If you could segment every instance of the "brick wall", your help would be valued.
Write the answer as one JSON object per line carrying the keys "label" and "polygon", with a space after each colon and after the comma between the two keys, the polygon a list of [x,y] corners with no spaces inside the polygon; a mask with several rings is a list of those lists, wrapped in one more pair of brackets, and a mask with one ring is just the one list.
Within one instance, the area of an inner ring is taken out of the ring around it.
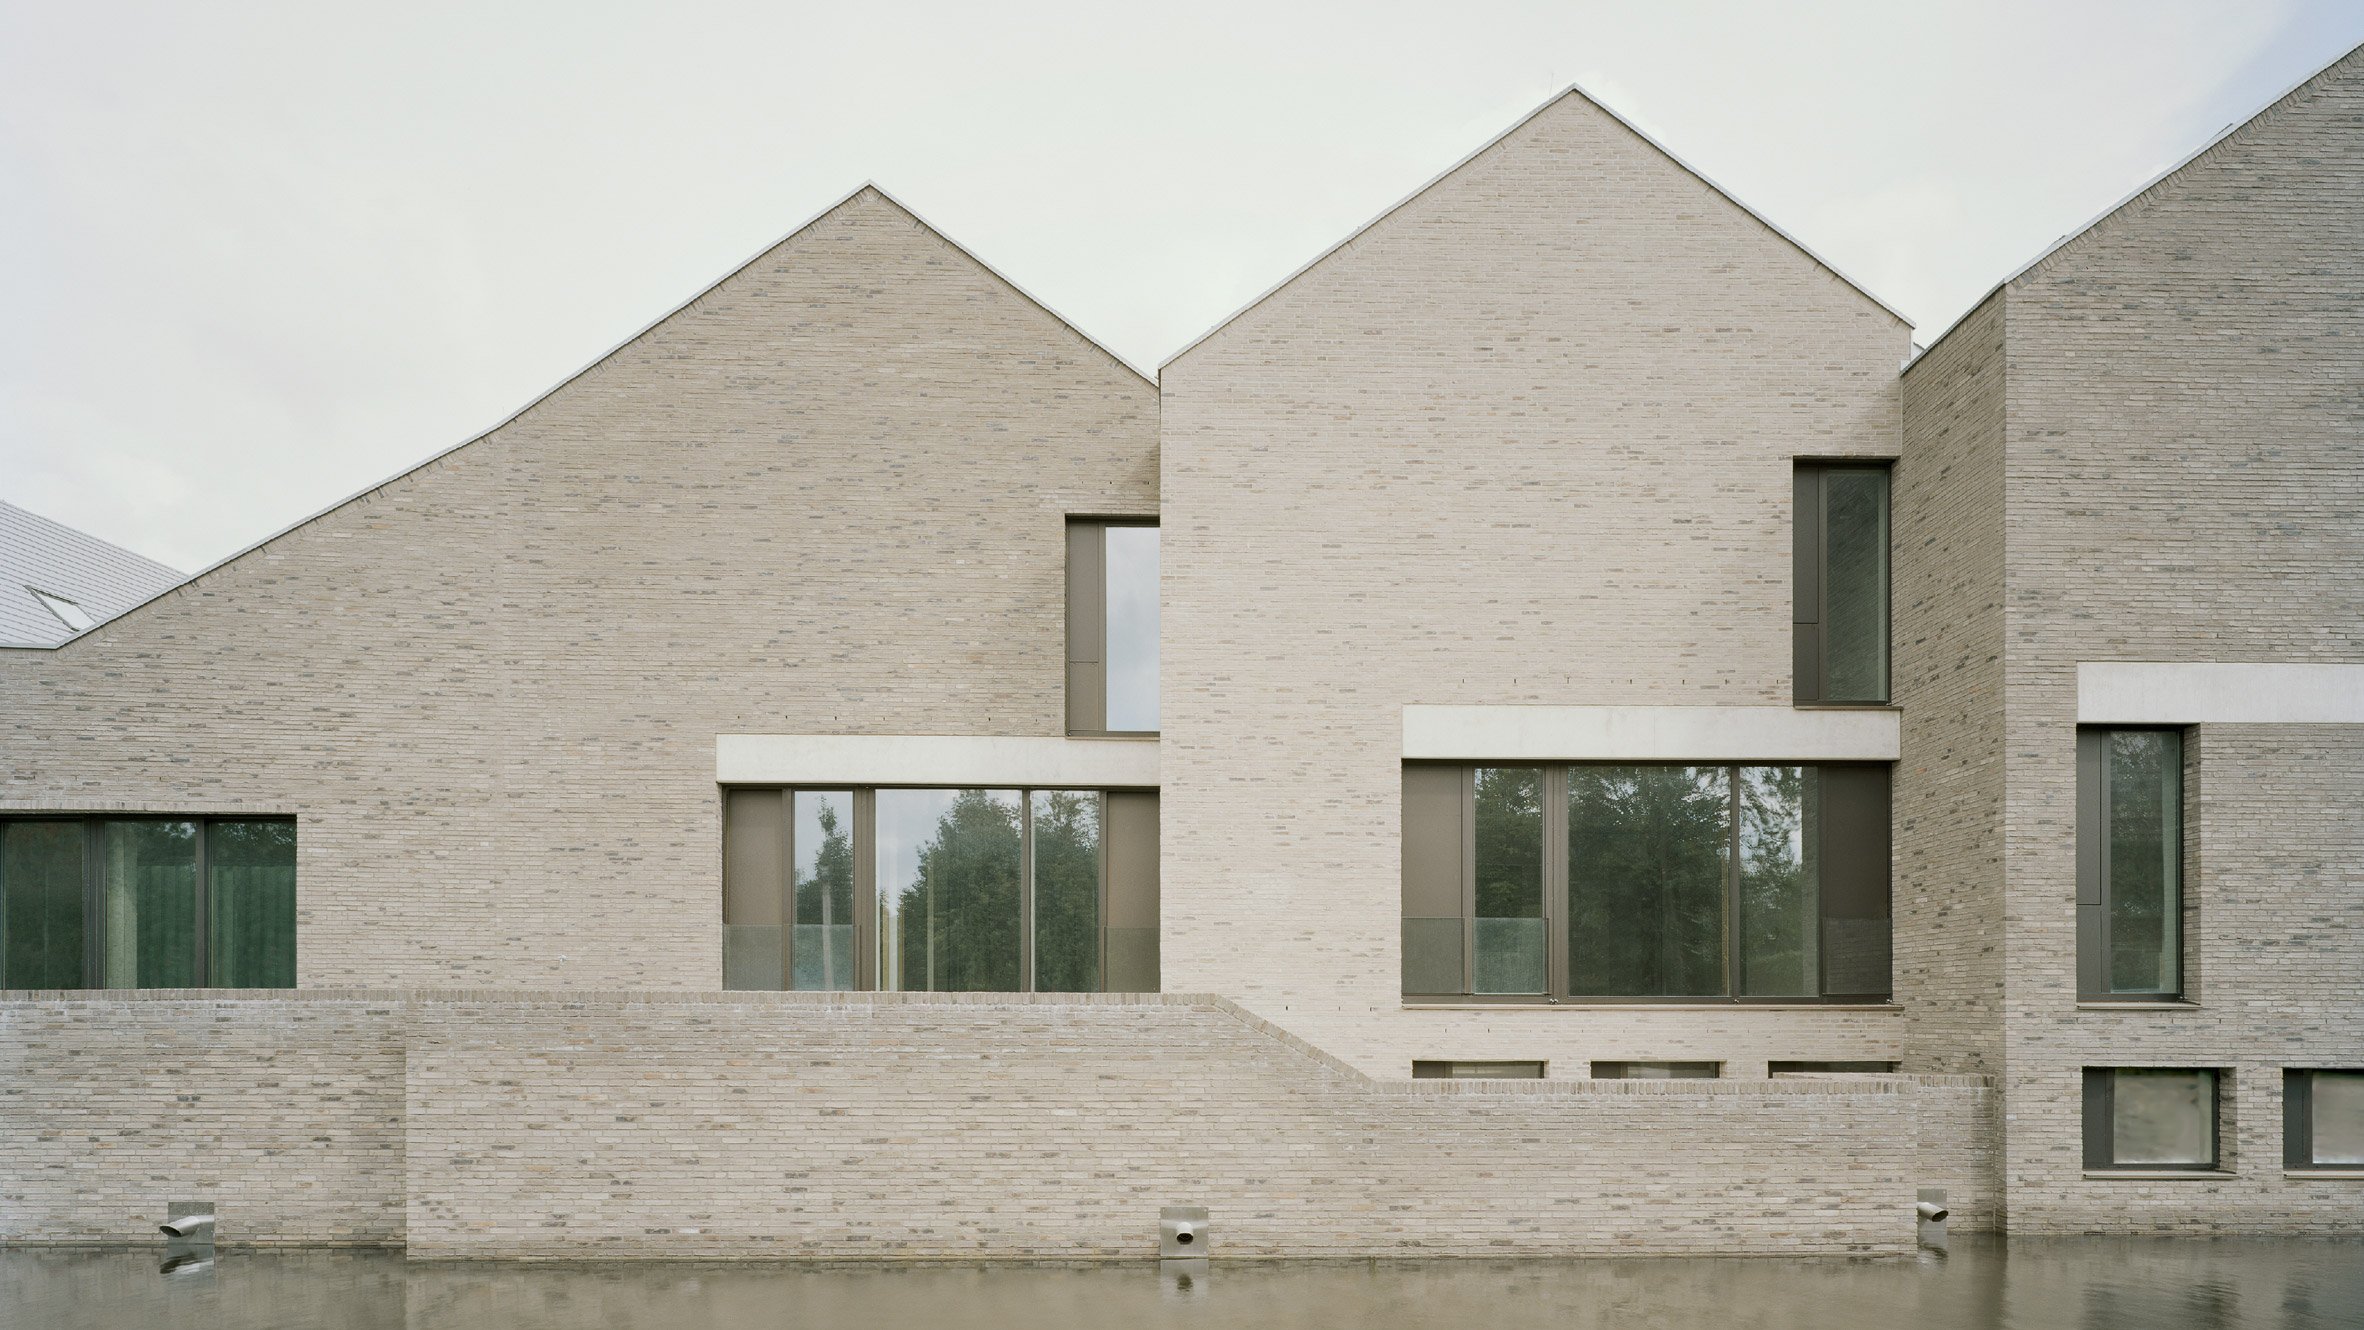
{"label": "brick wall", "polygon": [[1160,1204],[1206,1204],[1223,1256],[1898,1251],[1909,1243],[1912,1187],[1963,1174],[1948,1152],[1977,1139],[1959,1086],[1931,1094],[1908,1078],[1850,1077],[1702,1082],[1377,1082],[1219,998],[416,992],[406,995],[317,991],[263,998],[150,994],[15,996],[0,1004],[0,1240],[148,1240],[166,1199],[216,1199],[226,1242],[402,1242],[420,1256],[1150,1256]]}
{"label": "brick wall", "polygon": [[0,651],[0,709],[10,720],[0,808],[290,812],[300,817],[299,980],[305,986],[718,987],[720,837],[713,740],[719,733],[1063,734],[1065,514],[1155,512],[1158,477],[1156,390],[876,192],[865,189],[500,428],[54,652]]}
{"label": "brick wall", "polygon": [[1164,950],[1168,987],[1221,991],[1379,1075],[1404,1076],[1411,1057],[1546,1057],[1559,1077],[1595,1058],[1713,1058],[1745,1075],[1769,1058],[1897,1058],[1902,1030],[1892,1011],[1402,1010],[1399,961],[1400,712],[1406,703],[1786,705],[1791,696],[1791,475],[1796,455],[1894,456],[1905,326],[1586,100],[1560,100],[1164,368]]}

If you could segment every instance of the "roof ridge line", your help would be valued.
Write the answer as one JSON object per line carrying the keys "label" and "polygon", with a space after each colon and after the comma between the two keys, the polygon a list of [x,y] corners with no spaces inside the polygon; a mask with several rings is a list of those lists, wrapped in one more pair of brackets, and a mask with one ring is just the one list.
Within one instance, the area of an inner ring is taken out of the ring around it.
{"label": "roof ridge line", "polygon": [[1909,328],[1913,321],[1844,271],[1594,95],[1579,82],[1570,82],[1488,139],[1435,174],[1197,335],[1159,363],[1159,371],[1169,366],[1395,214],[1571,96],[1578,97],[1785,242],[1840,281]]}

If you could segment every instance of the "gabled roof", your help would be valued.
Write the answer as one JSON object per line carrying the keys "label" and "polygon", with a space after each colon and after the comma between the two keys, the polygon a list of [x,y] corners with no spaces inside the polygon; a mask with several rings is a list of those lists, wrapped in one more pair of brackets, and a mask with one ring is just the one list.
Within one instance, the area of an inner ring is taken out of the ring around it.
{"label": "gabled roof", "polygon": [[0,500],[0,646],[50,647],[88,630],[70,622],[77,610],[95,627],[185,580],[180,571],[63,524]]}
{"label": "gabled roof", "polygon": [[[1066,332],[1156,393],[1156,379],[1078,329],[1074,324],[873,182],[865,182],[821,209],[695,293],[531,399],[489,428],[435,453],[407,469],[337,501],[189,575],[164,569],[170,580],[94,619],[103,620],[135,610],[178,586],[193,583],[349,505],[433,467],[474,444],[487,439],[690,308],[820,222],[867,194],[873,195],[940,242],[963,256],[1013,293],[1046,314]],[[52,648],[76,635],[70,632],[55,640],[15,641],[0,630],[0,647]],[[58,622],[45,608],[42,617]]]}
{"label": "gabled roof", "polygon": [[2163,188],[2210,153],[2285,106],[2296,102],[2321,80],[2341,66],[2364,56],[2363,43],[2320,67],[2270,99],[2245,118],[2224,126],[2199,146],[2078,227],[2058,237],[2050,245],[1988,289],[1927,346],[1917,348],[1904,367],[1907,371],[1967,317],[1999,292],[2022,281],[2061,252],[2073,246],[2123,212]]}
{"label": "gabled roof", "polygon": [[1839,268],[1577,84],[1571,84],[1401,198],[1185,344],[1161,362],[1160,369],[1169,366],[1331,257],[1347,248],[1383,222],[1519,132],[1542,115],[1570,98],[1578,99],[1603,114],[1688,175],[1696,179],[1860,295],[1908,327],[1912,321]]}

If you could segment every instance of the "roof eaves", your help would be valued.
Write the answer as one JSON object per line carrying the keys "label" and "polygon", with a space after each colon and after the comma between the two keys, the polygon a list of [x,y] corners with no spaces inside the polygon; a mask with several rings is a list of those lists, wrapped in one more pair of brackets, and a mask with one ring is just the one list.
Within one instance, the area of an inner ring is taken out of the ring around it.
{"label": "roof eaves", "polygon": [[1909,328],[1910,319],[1832,263],[1578,84],[1573,82],[1385,208],[1183,345],[1159,364],[1160,372],[1340,251],[1346,249],[1379,224],[1515,134],[1553,107],[1572,96],[1582,99],[1730,203],[1860,295]]}

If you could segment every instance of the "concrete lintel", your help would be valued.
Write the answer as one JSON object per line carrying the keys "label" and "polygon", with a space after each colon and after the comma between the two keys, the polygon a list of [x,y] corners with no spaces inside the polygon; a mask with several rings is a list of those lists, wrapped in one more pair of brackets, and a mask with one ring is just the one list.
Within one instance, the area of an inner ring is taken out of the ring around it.
{"label": "concrete lintel", "polygon": [[1900,716],[1891,709],[1801,709],[1783,706],[1685,706],[1407,705],[1403,710],[1403,756],[1407,759],[1540,761],[1896,761],[1900,752]]}
{"label": "concrete lintel", "polygon": [[1158,743],[1152,739],[1078,739],[1051,737],[965,736],[721,735],[716,740],[716,779],[723,784],[804,785],[827,784],[986,787],[1155,788],[1159,783]]}
{"label": "concrete lintel", "polygon": [[2117,725],[2257,724],[2364,724],[2364,664],[2153,663],[2139,662],[2084,662],[2077,665],[2077,718],[2080,724]]}

